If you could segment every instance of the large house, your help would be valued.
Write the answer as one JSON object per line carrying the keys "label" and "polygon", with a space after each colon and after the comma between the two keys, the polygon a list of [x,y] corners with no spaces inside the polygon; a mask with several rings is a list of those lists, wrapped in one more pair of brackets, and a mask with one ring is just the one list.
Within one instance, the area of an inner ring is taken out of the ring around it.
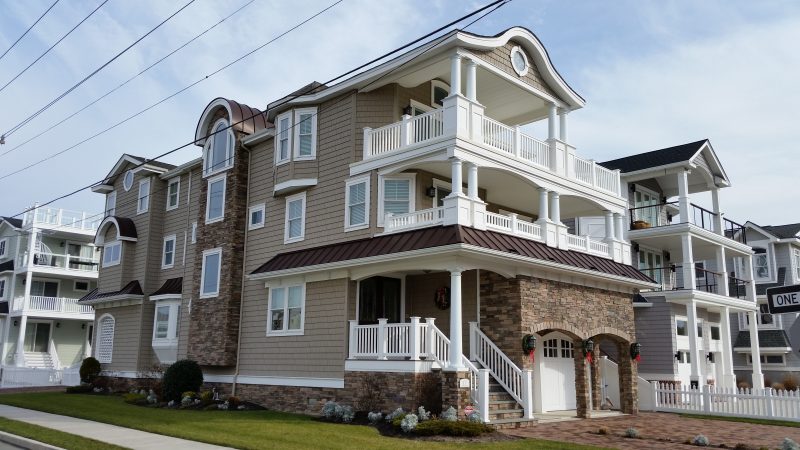
{"label": "large house", "polygon": [[50,207],[34,207],[20,219],[0,217],[0,314],[2,386],[14,386],[36,384],[51,384],[61,378],[60,369],[78,366],[82,359],[91,354],[91,341],[94,313],[91,306],[77,303],[79,299],[96,288],[99,258],[93,240],[102,216]]}
{"label": "large house", "polygon": [[[103,252],[98,287],[80,301],[96,309],[94,352],[108,375],[136,379],[153,366],[188,357],[201,363],[206,382],[277,409],[315,413],[326,399],[357,405],[377,385],[383,388],[382,408],[411,407],[431,385],[441,391],[441,404],[459,408],[474,403],[483,419],[497,424],[523,422],[542,412],[574,409],[584,418],[603,403],[598,353],[600,346],[616,354],[621,411],[637,411],[637,337],[634,301],[642,290],[660,290],[662,283],[630,265],[637,254],[625,238],[630,196],[618,170],[600,165],[578,153],[568,137],[568,114],[585,103],[557,72],[540,41],[525,28],[512,28],[493,37],[455,31],[435,45],[424,45],[332,86],[312,83],[260,110],[219,97],[201,113],[194,136],[202,156],[176,167],[124,154],[95,191],[105,195],[108,213],[94,239]],[[600,236],[575,234],[576,217],[604,217]],[[745,257],[750,249],[716,232],[701,236]],[[521,126],[546,120],[548,135],[540,139],[525,133]],[[750,310],[742,299],[731,310]]]}

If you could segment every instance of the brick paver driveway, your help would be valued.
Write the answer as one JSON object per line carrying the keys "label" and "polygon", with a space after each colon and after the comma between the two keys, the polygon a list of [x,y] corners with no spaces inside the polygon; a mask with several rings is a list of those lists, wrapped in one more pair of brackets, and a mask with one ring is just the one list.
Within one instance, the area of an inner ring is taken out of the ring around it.
{"label": "brick paver driveway", "polygon": [[[683,443],[701,433],[709,438],[711,446],[717,447],[723,443],[730,449],[741,443],[757,449],[764,447],[772,449],[779,448],[784,438],[788,437],[800,443],[800,428],[732,422],[716,420],[685,418],[676,414],[662,413],[641,413],[635,416],[623,416],[539,424],[529,428],[503,431],[508,434],[523,437],[537,438],[623,449],[680,449],[687,450],[691,448]],[[628,427],[636,428],[644,439],[628,439],[621,436]],[[596,432],[601,428],[608,429],[609,435],[600,435]]]}

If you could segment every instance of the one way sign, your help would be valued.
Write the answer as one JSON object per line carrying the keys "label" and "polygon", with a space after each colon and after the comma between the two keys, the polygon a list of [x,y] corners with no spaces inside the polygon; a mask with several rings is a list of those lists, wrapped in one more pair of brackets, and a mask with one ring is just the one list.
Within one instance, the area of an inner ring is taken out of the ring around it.
{"label": "one way sign", "polygon": [[794,285],[766,289],[770,313],[775,314],[795,312],[800,312],[800,285]]}

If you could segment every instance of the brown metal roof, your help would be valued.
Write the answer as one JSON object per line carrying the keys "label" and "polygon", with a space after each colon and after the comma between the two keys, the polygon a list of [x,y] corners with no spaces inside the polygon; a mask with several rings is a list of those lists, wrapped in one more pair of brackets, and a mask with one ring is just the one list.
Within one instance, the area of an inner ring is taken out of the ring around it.
{"label": "brown metal roof", "polygon": [[638,281],[653,282],[650,278],[629,265],[617,263],[609,259],[580,252],[553,248],[543,243],[501,233],[453,225],[434,227],[340,243],[279,254],[272,258],[255,270],[252,274],[261,274],[278,271],[338,262],[456,244],[465,244],[570,266],[633,279]]}
{"label": "brown metal roof", "polygon": [[144,295],[142,288],[137,279],[129,283],[118,291],[114,291],[101,293],[97,288],[90,292],[79,300],[79,302],[88,302],[105,298],[126,295]]}
{"label": "brown metal roof", "polygon": [[173,278],[166,280],[162,286],[157,290],[150,295],[151,297],[154,296],[166,295],[175,294],[182,294],[182,277],[177,278]]}

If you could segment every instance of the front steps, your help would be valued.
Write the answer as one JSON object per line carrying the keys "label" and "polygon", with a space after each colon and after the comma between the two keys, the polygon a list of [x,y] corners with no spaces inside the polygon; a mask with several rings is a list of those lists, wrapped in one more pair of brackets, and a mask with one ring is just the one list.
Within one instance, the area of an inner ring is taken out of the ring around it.
{"label": "front steps", "polygon": [[52,358],[50,354],[45,352],[25,352],[25,366],[31,368],[50,369],[54,369],[54,364]]}
{"label": "front steps", "polygon": [[498,429],[525,428],[536,424],[536,419],[525,419],[523,407],[500,385],[491,377],[489,389],[489,424]]}

